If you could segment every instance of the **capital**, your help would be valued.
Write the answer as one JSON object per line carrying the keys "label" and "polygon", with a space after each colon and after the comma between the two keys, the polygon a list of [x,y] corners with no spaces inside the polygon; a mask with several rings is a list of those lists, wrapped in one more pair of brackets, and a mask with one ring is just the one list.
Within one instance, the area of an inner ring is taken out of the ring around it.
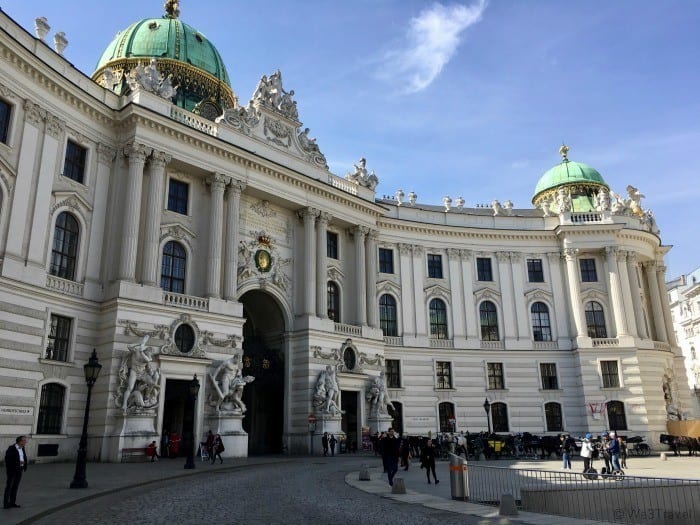
{"label": "capital", "polygon": [[162,169],[172,160],[172,156],[163,152],[154,150],[153,151],[150,161],[152,166],[158,169]]}
{"label": "capital", "polygon": [[666,272],[666,266],[661,263],[657,263],[656,268],[657,273],[661,273],[662,274]]}
{"label": "capital", "polygon": [[212,192],[215,191],[223,193],[227,184],[230,180],[229,177],[220,173],[212,173],[206,180],[207,184],[211,185]]}
{"label": "capital", "polygon": [[512,262],[520,262],[522,259],[522,254],[519,252],[510,252],[509,254]]}
{"label": "capital", "polygon": [[151,152],[152,150],[143,144],[133,142],[126,145],[123,150],[124,155],[129,158],[129,163],[144,163],[147,157]]}
{"label": "capital", "polygon": [[412,252],[414,256],[423,256],[425,252],[425,248],[423,246],[417,245],[413,245],[412,248]]}
{"label": "capital", "polygon": [[305,222],[310,221],[314,221],[319,214],[319,210],[310,207],[302,209],[297,212],[298,217],[302,219]]}
{"label": "capital", "polygon": [[319,212],[318,218],[319,224],[321,224],[328,225],[331,219],[332,219],[332,215],[330,213],[324,212]]}
{"label": "capital", "polygon": [[604,248],[604,250],[606,256],[609,260],[612,259],[616,258],[617,255],[619,250],[617,247],[612,246],[608,246]]}
{"label": "capital", "polygon": [[363,238],[369,233],[370,229],[366,226],[359,225],[352,229],[352,230],[353,235],[359,236]]}
{"label": "capital", "polygon": [[628,263],[635,264],[637,263],[637,253],[635,252],[629,251],[627,254],[627,259]]}
{"label": "capital", "polygon": [[647,270],[655,270],[656,266],[656,261],[650,260],[648,261],[642,262],[641,265]]}
{"label": "capital", "polygon": [[100,143],[97,147],[97,157],[98,163],[102,164],[107,165],[111,164],[114,159],[115,154],[116,150],[110,146]]}
{"label": "capital", "polygon": [[550,263],[555,263],[559,261],[562,257],[562,253],[560,252],[548,252],[546,255]]}
{"label": "capital", "polygon": [[228,191],[233,194],[239,194],[246,188],[247,184],[243,181],[236,179],[232,177],[229,177]]}
{"label": "capital", "polygon": [[371,228],[368,234],[368,239],[373,242],[377,243],[379,236],[379,231]]}
{"label": "capital", "polygon": [[38,104],[36,104],[29,99],[25,100],[23,108],[25,112],[25,117],[28,122],[35,125],[39,125],[43,121],[47,114],[46,110],[42,109]]}
{"label": "capital", "polygon": [[575,261],[578,254],[579,250],[575,248],[565,248],[563,251],[564,257],[565,257],[567,261]]}
{"label": "capital", "polygon": [[399,251],[400,255],[410,255],[412,251],[412,246],[409,244],[403,243],[399,243],[398,246]]}
{"label": "capital", "polygon": [[448,258],[451,260],[455,260],[460,258],[461,257],[460,250],[458,249],[452,248],[448,248],[447,251]]}
{"label": "capital", "polygon": [[508,252],[496,252],[495,254],[497,259],[499,263],[504,263],[509,261],[510,259],[510,253]]}
{"label": "capital", "polygon": [[460,258],[465,261],[466,261],[470,260],[473,256],[473,252],[471,250],[463,249],[461,250],[460,251]]}
{"label": "capital", "polygon": [[55,116],[51,114],[47,114],[46,119],[46,132],[51,136],[55,138],[59,138],[65,130],[65,122]]}

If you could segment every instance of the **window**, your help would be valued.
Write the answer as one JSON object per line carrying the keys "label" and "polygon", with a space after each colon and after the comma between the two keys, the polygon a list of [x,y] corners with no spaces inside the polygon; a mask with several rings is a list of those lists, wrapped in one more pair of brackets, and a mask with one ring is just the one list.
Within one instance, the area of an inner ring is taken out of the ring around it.
{"label": "window", "polygon": [[604,312],[602,306],[597,302],[590,302],[586,304],[585,313],[588,335],[590,338],[607,338],[607,332],[606,330]]}
{"label": "window", "polygon": [[427,254],[428,268],[428,277],[430,278],[443,279],[442,260],[442,256],[438,254]]}
{"label": "window", "polygon": [[389,359],[385,360],[386,378],[386,382],[387,388],[401,388],[400,368],[400,364],[399,360]]}
{"label": "window", "polygon": [[529,282],[544,282],[543,268],[541,259],[527,259],[528,278]]}
{"label": "window", "polygon": [[477,281],[493,281],[492,269],[491,262],[491,258],[482,258],[480,257],[476,259],[477,267]]}
{"label": "window", "polygon": [[39,410],[37,430],[37,434],[60,434],[62,428],[63,410],[65,394],[65,387],[57,383],[48,383],[42,386]]}
{"label": "window", "polygon": [[611,431],[627,430],[626,417],[624,405],[621,401],[610,401],[606,403],[607,409],[609,427]]}
{"label": "window", "polygon": [[444,361],[436,361],[436,372],[437,384],[436,388],[441,389],[452,389],[451,363]]}
{"label": "window", "polygon": [[580,259],[579,264],[580,262],[581,278],[582,282],[597,282],[597,274],[596,270],[595,259],[585,258],[587,259]]}
{"label": "window", "polygon": [[505,403],[497,402],[491,404],[491,409],[492,427],[494,433],[499,432],[509,432],[508,415],[507,405]]}
{"label": "window", "polygon": [[381,328],[385,337],[398,337],[397,316],[397,307],[395,298],[389,294],[385,294],[380,297],[379,304],[380,329]]}
{"label": "window", "polygon": [[327,284],[327,303],[328,307],[327,314],[329,319],[335,322],[340,322],[340,295],[338,286],[334,282],[330,281]]}
{"label": "window", "polygon": [[545,404],[546,431],[551,432],[559,432],[563,431],[563,423],[561,405],[555,402],[550,402]]}
{"label": "window", "polygon": [[181,353],[189,353],[195,345],[195,333],[192,327],[188,324],[181,324],[176,330],[174,336],[176,346]]}
{"label": "window", "polygon": [[167,209],[180,214],[187,215],[188,213],[188,200],[189,186],[187,183],[174,179],[169,179],[168,204]]}
{"label": "window", "polygon": [[11,117],[11,106],[3,100],[0,99],[0,142],[6,144],[8,139],[10,121]]}
{"label": "window", "polygon": [[397,432],[403,434],[403,408],[402,403],[396,401],[392,401],[392,405],[388,408],[392,413],[393,420],[392,421],[392,428]]}
{"label": "window", "polygon": [[161,288],[166,291],[181,294],[185,294],[186,258],[187,258],[185,250],[182,245],[174,241],[170,241],[164,245],[161,268]]}
{"label": "window", "polygon": [[327,257],[338,260],[338,234],[334,232],[326,232],[327,244]]}
{"label": "window", "polygon": [[67,143],[64,165],[63,176],[82,184],[84,180],[85,166],[87,153],[86,149],[69,140]]}
{"label": "window", "polygon": [[439,411],[439,422],[440,432],[454,432],[456,424],[453,424],[451,420],[455,420],[455,414],[454,405],[449,402],[441,402],[438,407]]}
{"label": "window", "polygon": [[557,372],[555,363],[540,363],[541,388],[544,390],[556,390],[559,388],[558,383]]}
{"label": "window", "polygon": [[503,365],[502,363],[487,363],[488,381],[488,390],[501,390],[505,389]]}
{"label": "window", "polygon": [[531,308],[531,318],[534,341],[552,341],[551,327],[548,307],[543,302],[535,302]]}
{"label": "window", "polygon": [[68,359],[68,353],[70,342],[72,319],[65,317],[51,314],[51,324],[48,338],[48,342],[46,352],[46,359],[66,362]]}
{"label": "window", "polygon": [[480,314],[481,334],[481,339],[484,341],[499,341],[499,336],[497,312],[495,305],[489,301],[485,301],[481,303],[479,310]]}
{"label": "window", "polygon": [[393,250],[384,248],[379,248],[379,272],[381,273],[394,274],[393,257]]}
{"label": "window", "polygon": [[445,303],[439,299],[432,299],[429,304],[430,326],[430,337],[436,339],[448,339],[447,313]]}
{"label": "window", "polygon": [[79,241],[79,227],[78,222],[72,214],[65,212],[61,212],[57,217],[55,227],[50,268],[49,273],[55,276],[66,279],[71,280],[75,279],[77,253]]}
{"label": "window", "polygon": [[620,385],[618,367],[618,362],[615,360],[608,361],[600,361],[603,388],[619,388]]}
{"label": "window", "polygon": [[357,362],[356,356],[354,350],[347,346],[343,353],[343,362],[346,369],[347,370],[351,371],[355,369]]}

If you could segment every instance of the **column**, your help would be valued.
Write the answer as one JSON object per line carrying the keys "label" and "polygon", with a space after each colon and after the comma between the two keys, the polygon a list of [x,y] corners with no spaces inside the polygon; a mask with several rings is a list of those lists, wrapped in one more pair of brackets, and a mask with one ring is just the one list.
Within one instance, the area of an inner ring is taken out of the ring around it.
{"label": "column", "polygon": [[86,276],[86,280],[91,280],[97,282],[101,281],[101,266],[103,246],[105,239],[105,228],[107,205],[109,194],[109,180],[116,151],[110,146],[103,144],[97,144],[97,171],[95,179],[95,197],[91,224]]}
{"label": "column", "polygon": [[210,186],[211,200],[209,214],[209,245],[207,263],[207,279],[206,296],[217,298],[221,297],[221,267],[222,251],[223,229],[223,216],[224,194],[226,185],[229,181],[228,177],[218,173],[216,173],[208,178],[207,182]]}
{"label": "column", "polygon": [[665,275],[666,267],[661,264],[657,264],[656,270],[661,306],[667,338],[667,342],[672,346],[676,346],[675,333],[666,288]]}
{"label": "column", "polygon": [[367,318],[368,325],[373,328],[379,328],[378,308],[376,294],[377,270],[377,262],[378,256],[377,247],[378,231],[372,229],[368,235],[366,241],[366,268]]}
{"label": "column", "polygon": [[634,337],[638,334],[632,296],[630,285],[630,280],[627,265],[628,252],[620,251],[617,257],[620,280],[621,284],[624,308],[628,330],[628,334]]}
{"label": "column", "polygon": [[414,299],[413,284],[412,257],[411,244],[398,243],[401,290],[402,330],[403,335],[410,335],[414,336],[416,334],[415,321],[415,308],[412,307]]}
{"label": "column", "polygon": [[463,291],[460,250],[451,248],[447,252],[449,269],[450,287],[452,302],[451,306],[452,314],[452,326],[453,340],[461,339],[465,338],[465,323],[464,304],[465,300]]}
{"label": "column", "polygon": [[567,248],[563,251],[566,259],[567,273],[571,308],[575,324],[577,337],[587,337],[587,329],[584,316],[584,313],[581,302],[579,276],[577,262],[577,249]]}
{"label": "column", "polygon": [[316,274],[316,247],[314,235],[314,226],[315,220],[319,213],[315,208],[307,208],[300,211],[299,214],[303,221],[304,229],[304,281],[303,285],[304,291],[304,295],[303,314],[311,316],[315,316]]}
{"label": "column", "polygon": [[416,328],[416,337],[429,335],[427,325],[427,318],[424,291],[424,279],[426,272],[425,249],[421,246],[413,245],[412,250],[413,288],[414,295],[413,298],[414,319]]}
{"label": "column", "polygon": [[464,303],[464,308],[466,320],[466,335],[467,339],[480,339],[479,326],[479,321],[477,316],[473,290],[474,270],[473,253],[469,250],[460,250],[462,280]]}
{"label": "column", "polygon": [[124,155],[128,157],[128,170],[124,200],[123,213],[124,220],[122,228],[122,238],[119,271],[119,280],[135,281],[135,274],[140,218],[141,200],[143,177],[143,170],[146,158],[151,150],[142,144],[132,143],[125,147]]}
{"label": "column", "polygon": [[316,232],[316,313],[319,318],[327,318],[328,307],[327,300],[327,227],[331,219],[331,214],[324,212],[320,212],[317,223]]}
{"label": "column", "polygon": [[624,310],[622,290],[617,262],[618,250],[616,247],[606,247],[605,251],[608,270],[608,283],[610,294],[617,337],[627,335],[627,329],[626,316]]}
{"label": "column", "polygon": [[641,338],[649,338],[642,305],[642,297],[641,297],[638,273],[637,254],[633,252],[628,252],[627,261],[627,271],[628,275],[635,320],[638,333]]}
{"label": "column", "polygon": [[650,301],[652,309],[653,324],[655,331],[655,340],[662,342],[667,342],[667,338],[659,288],[659,284],[656,273],[656,261],[648,261],[643,264],[650,294]]}
{"label": "column", "polygon": [[505,339],[513,339],[516,337],[517,321],[513,293],[512,275],[509,267],[510,255],[508,252],[496,252],[496,256],[498,263],[500,287],[501,293],[504,331]]}
{"label": "column", "polygon": [[367,299],[365,247],[365,238],[369,232],[369,228],[364,226],[358,226],[353,229],[355,253],[355,277],[356,277],[354,293],[356,297],[356,324],[361,326],[367,324]]}
{"label": "column", "polygon": [[243,182],[232,178],[227,190],[227,213],[226,236],[226,246],[224,276],[224,298],[227,300],[235,300],[237,293],[238,265],[239,232],[240,200],[241,194],[247,185]]}
{"label": "column", "polygon": [[165,175],[165,165],[171,161],[171,156],[162,152],[154,151],[149,163],[149,176],[147,200],[145,214],[144,249],[142,275],[143,284],[150,286],[158,286],[158,267],[160,232],[160,226],[163,207]]}
{"label": "column", "polygon": [[526,306],[524,294],[524,284],[525,280],[522,259],[522,254],[515,252],[511,252],[510,255],[512,278],[512,291],[513,295],[518,329],[517,339],[530,339],[529,315]]}
{"label": "column", "polygon": [[562,255],[558,252],[551,253],[547,253],[549,263],[549,267],[553,297],[557,330],[557,337],[564,339],[570,337],[570,325],[568,312],[569,310],[566,305],[564,284],[561,268]]}

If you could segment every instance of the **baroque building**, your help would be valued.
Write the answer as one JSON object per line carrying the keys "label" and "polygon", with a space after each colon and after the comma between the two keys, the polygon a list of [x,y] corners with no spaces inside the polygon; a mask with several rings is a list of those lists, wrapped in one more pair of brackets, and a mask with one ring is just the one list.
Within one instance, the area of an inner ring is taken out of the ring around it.
{"label": "baroque building", "polygon": [[[229,455],[309,451],[314,437],[326,429],[358,442],[369,433],[393,425],[405,433],[479,431],[583,434],[609,428],[645,436],[656,445],[671,410],[682,417],[690,405],[687,389],[668,386],[684,382],[683,357],[676,342],[665,288],[664,247],[651,213],[642,207],[642,195],[631,185],[622,197],[611,189],[597,170],[568,158],[568,148],[561,147],[561,162],[543,174],[536,185],[532,208],[515,209],[510,201],[470,209],[446,196],[442,206],[421,205],[413,192],[380,199],[375,192],[379,179],[362,158],[345,177],[329,172],[321,147],[302,124],[293,91],[284,88],[280,71],[262,77],[248,103],[239,104],[218,51],[199,31],[180,21],[176,2],[169,1],[163,18],[144,19],[121,31],[107,47],[90,78],[63,59],[61,38],[54,52],[45,42],[45,21],[38,19],[35,37],[0,11],[0,422],[0,438],[30,434],[29,454],[43,461],[72,458],[80,436],[87,391],[82,368],[94,349],[103,367],[92,393],[89,458],[114,462],[163,433],[202,436],[210,429],[222,433]],[[201,390],[194,399],[188,389],[195,374]]]}

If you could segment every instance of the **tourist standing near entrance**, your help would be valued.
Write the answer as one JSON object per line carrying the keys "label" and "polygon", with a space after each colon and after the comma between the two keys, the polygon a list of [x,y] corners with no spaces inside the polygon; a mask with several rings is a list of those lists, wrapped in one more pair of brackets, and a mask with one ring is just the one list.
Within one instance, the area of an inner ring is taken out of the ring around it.
{"label": "tourist standing near entrance", "polygon": [[393,486],[393,480],[398,470],[398,461],[400,450],[400,442],[398,438],[395,434],[393,428],[389,428],[387,434],[383,440],[382,455],[384,464],[388,477],[389,484]]}
{"label": "tourist standing near entrance", "polygon": [[584,467],[583,473],[585,473],[589,471],[591,467],[591,460],[593,453],[593,446],[591,442],[592,437],[592,433],[587,433],[582,443],[580,454],[583,459]]}
{"label": "tourist standing near entrance", "polygon": [[324,432],[321,439],[322,443],[323,453],[324,457],[328,455],[329,440],[327,432]]}
{"label": "tourist standing near entrance", "polygon": [[335,449],[337,441],[334,435],[335,434],[331,434],[329,439],[328,442],[330,447],[331,455],[332,457],[335,453]]}
{"label": "tourist standing near entrance", "polygon": [[421,467],[426,469],[427,480],[429,485],[431,482],[430,473],[432,470],[433,478],[436,484],[440,483],[436,476],[435,449],[432,439],[428,439],[425,446],[423,448],[421,454]]}
{"label": "tourist standing near entrance", "polygon": [[24,448],[27,441],[27,437],[23,435],[16,438],[16,442],[7,449],[5,456],[5,461],[7,481],[4,493],[4,508],[7,509],[20,507],[16,502],[16,498],[22,475],[27,469],[28,463],[28,459]]}

